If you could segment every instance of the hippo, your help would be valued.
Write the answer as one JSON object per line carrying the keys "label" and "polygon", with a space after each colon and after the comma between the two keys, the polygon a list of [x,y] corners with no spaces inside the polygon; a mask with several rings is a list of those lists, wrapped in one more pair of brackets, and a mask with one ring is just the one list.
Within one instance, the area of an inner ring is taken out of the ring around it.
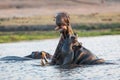
{"label": "hippo", "polygon": [[48,52],[42,51],[38,52],[40,51],[33,51],[31,54],[23,57],[13,56],[8,56],[1,58],[0,59],[2,61],[7,61],[5,60],[10,61],[12,60],[17,61],[24,61],[28,60],[41,59],[41,63],[44,64],[43,61],[44,59],[46,63],[48,63],[47,59],[51,59],[52,58],[52,54],[51,56]]}
{"label": "hippo", "polygon": [[85,64],[89,65],[96,64],[102,64],[106,62],[104,61],[106,60],[102,59],[99,58],[95,55],[89,50],[83,46],[81,45],[83,44],[77,41],[77,37],[74,37],[76,41],[75,46],[74,44],[72,48],[74,52],[74,57],[73,64],[80,65],[84,65]]}
{"label": "hippo", "polygon": [[59,31],[61,35],[60,40],[58,44],[54,54],[52,58],[51,64],[54,65],[64,65],[68,64],[72,63],[70,64],[75,64],[79,65],[84,64],[90,65],[91,64],[100,64],[105,62],[104,59],[100,59],[96,56],[89,50],[80,44],[83,44],[77,40],[76,41],[77,37],[78,36],[74,37],[76,38],[74,39],[76,44],[71,46],[72,43],[71,43],[68,45],[69,42],[71,42],[71,40],[67,38],[67,36],[76,35],[76,33],[74,33],[70,24],[70,19],[69,15],[65,12],[61,12],[59,13],[55,16],[56,23],[57,27],[56,25],[55,30]]}
{"label": "hippo", "polygon": [[73,36],[70,35],[69,37],[65,39],[62,47],[62,53],[61,53],[63,57],[62,56],[63,62],[62,66],[63,65],[71,65],[72,64],[77,65],[81,65],[88,64],[86,65],[98,64],[102,64],[106,62],[104,61],[106,60],[102,59],[99,58],[95,55],[89,50],[82,46],[82,43],[78,42],[77,37],[76,35],[71,35]]}
{"label": "hippo", "polygon": [[42,51],[38,52],[40,51],[33,51],[30,55],[24,56],[27,58],[37,59],[41,59],[41,65],[44,66],[46,65],[44,64],[48,64],[48,60],[47,59],[49,59],[49,60],[52,59],[52,54],[51,56],[48,52]]}
{"label": "hippo", "polygon": [[68,14],[64,12],[60,12],[62,13],[57,13],[57,15],[55,17],[56,25],[55,30],[60,32],[61,36],[58,44],[54,54],[52,58],[51,63],[53,65],[57,65],[61,64],[62,60],[61,62],[61,56],[60,56],[62,48],[62,46],[64,42],[64,40],[67,36],[68,35],[73,35],[74,34],[71,27],[69,23],[70,23],[69,20],[70,18]]}

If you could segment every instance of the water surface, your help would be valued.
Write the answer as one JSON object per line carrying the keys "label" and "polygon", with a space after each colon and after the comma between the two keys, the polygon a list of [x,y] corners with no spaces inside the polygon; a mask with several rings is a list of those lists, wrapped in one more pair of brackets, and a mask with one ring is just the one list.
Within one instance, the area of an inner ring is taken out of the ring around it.
{"label": "water surface", "polygon": [[[91,37],[85,37],[79,38],[79,41],[83,43],[83,47],[84,46],[90,50],[96,55],[101,58],[103,58],[108,61],[116,63],[115,65],[111,64],[112,65],[88,65],[71,69],[64,69],[60,68],[57,66],[43,66],[45,67],[40,66],[40,60],[36,60],[20,61],[0,61],[0,80],[52,80],[50,79],[55,80],[120,80],[120,35],[117,35],[113,36],[109,36]],[[7,56],[17,56],[22,57],[29,54],[33,51],[41,51],[43,50],[49,52],[50,54],[54,54],[54,52],[58,43],[59,39],[52,39],[48,40],[45,40],[29,41],[10,43],[4,43],[0,44],[0,58]]]}

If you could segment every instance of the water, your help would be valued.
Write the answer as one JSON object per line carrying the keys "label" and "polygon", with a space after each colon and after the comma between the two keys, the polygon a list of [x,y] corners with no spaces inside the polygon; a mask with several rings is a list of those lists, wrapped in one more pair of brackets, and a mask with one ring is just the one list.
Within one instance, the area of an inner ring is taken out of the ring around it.
{"label": "water", "polygon": [[[0,61],[0,80],[52,80],[50,79],[55,80],[120,80],[120,35],[117,35],[113,36],[109,36],[91,37],[87,37],[79,38],[79,41],[83,43],[84,46],[90,50],[96,55],[101,58],[103,58],[108,61],[116,63],[117,64],[105,65],[88,65],[71,69],[63,69],[58,67],[60,66],[43,66],[45,67],[40,66],[40,60],[36,60],[20,61]],[[54,54],[55,49],[58,43],[59,39],[52,39],[48,40],[32,41],[21,42],[11,43],[4,43],[0,44],[0,58],[7,56],[17,56],[22,57],[29,54],[33,51],[39,51],[43,50],[49,52],[50,54]]]}

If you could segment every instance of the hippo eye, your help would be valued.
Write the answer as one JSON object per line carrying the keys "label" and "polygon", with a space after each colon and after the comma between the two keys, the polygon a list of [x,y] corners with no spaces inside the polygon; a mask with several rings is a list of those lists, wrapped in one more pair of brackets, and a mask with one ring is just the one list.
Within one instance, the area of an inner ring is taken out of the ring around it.
{"label": "hippo eye", "polygon": [[70,38],[74,40],[76,38],[73,36]]}

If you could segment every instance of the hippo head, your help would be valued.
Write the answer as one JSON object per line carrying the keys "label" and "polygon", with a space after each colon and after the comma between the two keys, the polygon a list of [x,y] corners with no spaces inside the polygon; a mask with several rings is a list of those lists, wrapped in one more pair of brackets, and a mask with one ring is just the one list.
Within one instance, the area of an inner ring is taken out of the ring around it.
{"label": "hippo head", "polygon": [[47,59],[51,59],[52,57],[53,56],[49,53],[44,51],[41,52],[45,52],[44,53]]}
{"label": "hippo head", "polygon": [[38,52],[40,51],[33,51],[30,55],[24,56],[26,57],[36,59],[41,59],[45,57],[48,59],[51,59],[52,57],[52,55],[47,52],[43,51]]}
{"label": "hippo head", "polygon": [[73,48],[76,46],[78,47],[76,48],[81,48],[82,47],[82,43],[80,42],[78,42],[78,35],[76,33],[73,35],[69,36],[69,38],[68,42],[71,43]]}
{"label": "hippo head", "polygon": [[55,17],[55,20],[57,27],[54,29],[60,31],[61,32],[65,30],[67,30],[67,26],[69,26],[69,19],[70,19],[68,14],[65,12],[59,12],[61,13],[57,13]]}
{"label": "hippo head", "polygon": [[68,35],[66,39],[64,39],[63,46],[62,47],[62,51],[63,53],[67,53],[74,50],[72,48],[78,41],[77,40],[77,36],[73,35]]}
{"label": "hippo head", "polygon": [[78,40],[78,36],[75,32],[74,35],[68,35],[68,42],[74,45],[77,44]]}

